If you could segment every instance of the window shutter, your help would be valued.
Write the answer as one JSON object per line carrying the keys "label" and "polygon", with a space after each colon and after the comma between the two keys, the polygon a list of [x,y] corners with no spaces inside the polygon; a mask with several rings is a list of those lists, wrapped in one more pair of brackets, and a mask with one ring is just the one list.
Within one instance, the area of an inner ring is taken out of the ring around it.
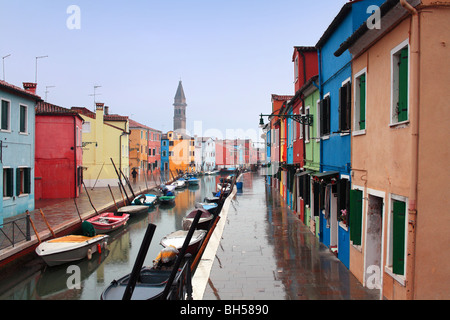
{"label": "window shutter", "polygon": [[347,82],[346,87],[346,104],[345,109],[346,107],[346,111],[345,116],[346,114],[345,121],[345,130],[350,130],[351,128],[351,124],[350,126],[351,120],[351,83],[349,82]]}
{"label": "window shutter", "polygon": [[31,168],[26,168],[25,171],[24,184],[25,182],[24,189],[24,193],[29,194],[31,193]]}
{"label": "window shutter", "polygon": [[349,215],[350,221],[350,239],[354,245],[361,245],[361,240],[362,218],[362,204],[363,192],[359,190],[350,190],[350,217]]}
{"label": "window shutter", "polygon": [[366,99],[366,76],[364,73],[359,79],[360,100],[359,103],[359,129],[362,130],[366,129],[365,119],[366,117],[366,105],[365,107]]}
{"label": "window shutter", "polygon": [[408,120],[408,46],[400,51],[399,64],[399,89],[398,110],[398,120],[399,122]]}
{"label": "window shutter", "polygon": [[321,100],[320,103],[320,135],[323,136],[325,132],[325,111],[324,104],[325,104],[324,100]]}
{"label": "window shutter", "polygon": [[393,201],[393,267],[392,265],[394,274],[404,275],[404,269],[405,237],[405,231],[406,209],[406,203],[401,201]]}
{"label": "window shutter", "polygon": [[345,118],[344,111],[345,113],[345,102],[346,98],[345,96],[346,92],[344,87],[340,87],[339,90],[339,105],[338,109],[339,121],[339,131],[343,131],[344,129],[344,122],[343,122]]}
{"label": "window shutter", "polygon": [[26,131],[26,114],[27,108],[23,106],[20,106],[20,131],[21,133],[25,133]]}
{"label": "window shutter", "polygon": [[319,216],[320,208],[320,185],[318,182],[314,182],[313,186],[314,202],[314,216]]}
{"label": "window shutter", "polygon": [[21,169],[17,168],[16,171],[16,194],[18,197],[21,193]]}

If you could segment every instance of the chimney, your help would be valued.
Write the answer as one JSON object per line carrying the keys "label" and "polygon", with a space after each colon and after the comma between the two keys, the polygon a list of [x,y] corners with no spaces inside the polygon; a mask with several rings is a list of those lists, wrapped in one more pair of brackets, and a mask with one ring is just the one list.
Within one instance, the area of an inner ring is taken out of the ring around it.
{"label": "chimney", "polygon": [[37,85],[36,83],[24,82],[23,84],[24,90],[31,94],[36,95],[36,91]]}
{"label": "chimney", "polygon": [[104,109],[104,113],[105,115],[109,115],[109,106],[105,106]]}

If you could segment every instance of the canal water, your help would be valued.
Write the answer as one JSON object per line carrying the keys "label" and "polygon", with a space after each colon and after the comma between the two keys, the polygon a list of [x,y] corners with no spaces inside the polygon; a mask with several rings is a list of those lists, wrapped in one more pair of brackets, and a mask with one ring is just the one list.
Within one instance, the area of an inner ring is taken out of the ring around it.
{"label": "canal water", "polygon": [[220,176],[201,176],[199,186],[191,186],[176,192],[176,200],[175,205],[169,206],[160,205],[149,209],[148,213],[130,218],[126,227],[110,233],[109,248],[100,254],[95,254],[91,260],[85,259],[73,265],[78,266],[81,271],[81,279],[80,288],[67,288],[77,283],[70,277],[76,274],[69,269],[70,265],[65,265],[54,267],[47,267],[39,257],[2,271],[0,278],[0,300],[98,300],[102,292],[112,281],[130,273],[133,267],[149,222],[157,226],[151,245],[143,265],[151,265],[162,248],[160,241],[164,236],[182,228],[182,218],[194,209],[197,202],[202,202],[206,196],[212,196],[212,192],[215,191]]}

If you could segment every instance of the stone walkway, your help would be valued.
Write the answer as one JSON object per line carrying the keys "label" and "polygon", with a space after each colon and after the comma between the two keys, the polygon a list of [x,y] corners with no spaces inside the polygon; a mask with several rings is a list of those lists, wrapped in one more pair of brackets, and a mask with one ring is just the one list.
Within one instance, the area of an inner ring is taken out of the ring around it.
{"label": "stone walkway", "polygon": [[203,297],[204,300],[343,300],[379,300],[379,291],[365,289],[350,272],[309,230],[301,221],[292,214],[276,191],[265,185],[264,177],[250,174],[245,174],[243,193],[238,194],[230,208],[222,237]]}

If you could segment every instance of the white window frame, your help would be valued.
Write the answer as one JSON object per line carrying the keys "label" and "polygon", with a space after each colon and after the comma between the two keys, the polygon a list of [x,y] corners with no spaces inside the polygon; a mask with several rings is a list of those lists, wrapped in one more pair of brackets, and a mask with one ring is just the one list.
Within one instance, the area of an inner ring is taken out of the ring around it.
{"label": "white window frame", "polygon": [[[354,87],[353,102],[353,128],[352,135],[354,136],[361,135],[366,133],[367,125],[367,82],[368,84],[367,75],[367,66],[354,75],[354,79],[353,83]],[[365,129],[360,129],[359,121],[360,115],[360,91],[358,87],[360,82],[360,77],[365,74],[365,83],[366,81],[365,90],[366,91],[365,98]]]}
{"label": "white window frame", "polygon": [[[385,272],[402,285],[405,286],[406,282],[407,258],[407,247],[408,225],[408,212],[409,202],[407,197],[394,194],[389,194],[388,221],[387,235],[386,258],[384,269]],[[405,275],[395,274],[392,269],[393,261],[393,200],[405,202],[406,209],[405,216],[405,249],[404,256],[405,266],[404,264]]]}
{"label": "white window frame", "polygon": [[[29,130],[28,122],[29,124],[28,113],[28,106],[24,104],[19,104],[19,127],[18,125],[19,131],[18,129],[19,134],[26,135],[30,134],[29,133],[28,128]],[[21,107],[25,107],[25,131],[23,132],[20,131],[21,113],[20,111]]]}
{"label": "white window frame", "polygon": [[[391,67],[391,94],[390,123],[390,127],[409,123],[410,115],[410,106],[409,108],[410,100],[409,98],[410,88],[410,52],[409,38],[402,42],[392,49],[390,53]],[[398,85],[399,78],[398,61],[398,57],[401,50],[406,47],[408,47],[408,94],[408,119],[404,121],[398,122],[396,113],[395,112],[399,94]]]}
{"label": "white window frame", "polygon": [[0,132],[6,132],[10,133],[11,131],[11,100],[3,98],[0,98],[0,124],[1,126],[2,119],[2,103],[3,101],[8,102],[9,106],[8,115],[8,128],[6,129],[1,129],[1,127],[0,128]]}
{"label": "white window frame", "polygon": [[298,56],[296,56],[294,64],[294,82],[295,84],[298,80],[299,71],[298,69],[299,65],[298,60]]}

